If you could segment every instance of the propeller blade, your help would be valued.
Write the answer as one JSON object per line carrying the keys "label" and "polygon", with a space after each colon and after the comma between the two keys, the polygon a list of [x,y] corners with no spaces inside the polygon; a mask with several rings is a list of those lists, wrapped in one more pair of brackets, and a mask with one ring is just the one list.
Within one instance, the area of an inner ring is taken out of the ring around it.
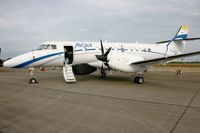
{"label": "propeller blade", "polygon": [[107,57],[107,56],[110,52],[112,48],[111,46],[106,52],[104,55]]}
{"label": "propeller blade", "polygon": [[102,54],[104,54],[104,52],[103,43],[101,39],[100,38],[101,50]]}
{"label": "propeller blade", "polygon": [[106,57],[103,55],[95,55],[98,60],[105,62],[107,61],[107,57]]}

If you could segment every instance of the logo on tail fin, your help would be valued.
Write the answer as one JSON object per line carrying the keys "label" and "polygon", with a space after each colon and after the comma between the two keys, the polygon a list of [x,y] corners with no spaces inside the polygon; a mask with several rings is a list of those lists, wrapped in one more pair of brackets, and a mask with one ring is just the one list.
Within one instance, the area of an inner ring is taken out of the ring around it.
{"label": "logo on tail fin", "polygon": [[166,50],[165,55],[167,59],[167,54],[169,47],[170,44],[174,41],[178,40],[187,39],[189,28],[188,26],[184,25],[185,26],[181,26],[175,36],[170,40],[166,46]]}
{"label": "logo on tail fin", "polygon": [[184,25],[185,26],[181,26],[174,39],[175,40],[187,39],[189,28],[188,26]]}

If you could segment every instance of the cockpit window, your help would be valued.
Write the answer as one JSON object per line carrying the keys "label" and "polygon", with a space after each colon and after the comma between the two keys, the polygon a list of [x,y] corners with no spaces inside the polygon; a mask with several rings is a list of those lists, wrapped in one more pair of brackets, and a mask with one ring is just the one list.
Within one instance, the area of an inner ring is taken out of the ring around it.
{"label": "cockpit window", "polygon": [[46,45],[42,45],[40,46],[35,50],[43,50],[45,46]]}
{"label": "cockpit window", "polygon": [[43,44],[45,45],[42,45],[38,48],[35,50],[48,50],[55,49],[53,50],[57,49],[57,46],[53,44],[54,45],[47,44]]}
{"label": "cockpit window", "polygon": [[51,49],[50,45],[49,44],[45,46],[44,49]]}

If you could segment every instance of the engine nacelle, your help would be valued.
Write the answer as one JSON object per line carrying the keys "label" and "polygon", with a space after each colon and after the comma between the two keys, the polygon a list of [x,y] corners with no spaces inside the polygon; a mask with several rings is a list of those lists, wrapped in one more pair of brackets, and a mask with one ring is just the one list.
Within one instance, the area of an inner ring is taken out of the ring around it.
{"label": "engine nacelle", "polygon": [[96,71],[98,69],[87,64],[78,64],[80,65],[75,65],[72,67],[73,69],[74,74],[77,75],[86,75]]}

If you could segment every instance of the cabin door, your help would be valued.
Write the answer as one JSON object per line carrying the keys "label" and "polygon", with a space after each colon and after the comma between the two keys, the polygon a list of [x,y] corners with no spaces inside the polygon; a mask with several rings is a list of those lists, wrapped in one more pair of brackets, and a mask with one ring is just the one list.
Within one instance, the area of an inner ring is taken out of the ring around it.
{"label": "cabin door", "polygon": [[73,62],[73,56],[74,58],[73,54],[74,56],[73,50],[73,46],[64,46],[64,58],[66,63],[68,64],[72,64]]}

